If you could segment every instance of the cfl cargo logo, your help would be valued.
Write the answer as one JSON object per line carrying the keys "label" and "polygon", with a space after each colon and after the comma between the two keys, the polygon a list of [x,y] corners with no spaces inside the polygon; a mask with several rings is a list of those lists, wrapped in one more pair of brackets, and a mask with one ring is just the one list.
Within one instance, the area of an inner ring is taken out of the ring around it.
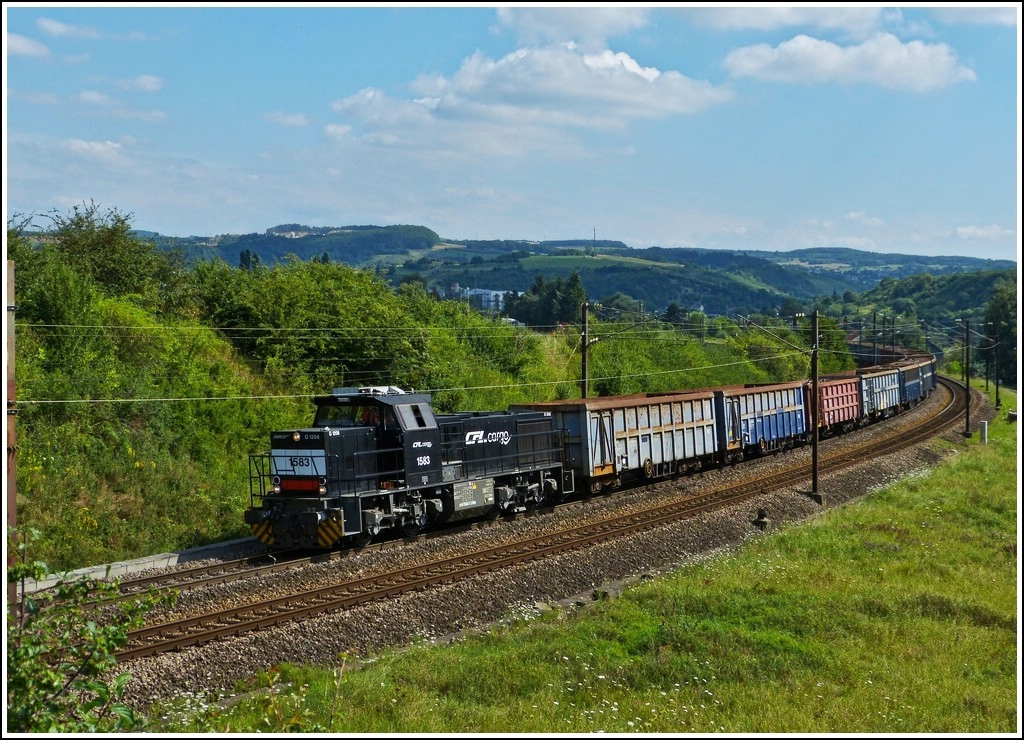
{"label": "cfl cargo logo", "polygon": [[466,433],[465,442],[467,446],[475,444],[494,443],[499,443],[502,445],[508,445],[511,439],[511,434],[509,431],[491,432],[486,432],[482,431],[472,431]]}

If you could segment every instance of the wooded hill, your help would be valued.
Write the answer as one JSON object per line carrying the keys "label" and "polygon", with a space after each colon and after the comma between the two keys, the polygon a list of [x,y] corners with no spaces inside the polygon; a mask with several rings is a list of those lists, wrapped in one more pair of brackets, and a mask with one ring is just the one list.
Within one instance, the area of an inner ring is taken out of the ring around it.
{"label": "wooded hill", "polygon": [[457,296],[460,289],[480,289],[503,292],[528,290],[538,276],[566,280],[576,272],[588,296],[596,300],[624,294],[654,312],[664,311],[670,304],[715,315],[779,311],[787,297],[804,301],[820,296],[870,290],[886,278],[897,279],[923,273],[938,276],[985,271],[1016,270],[1016,262],[965,257],[933,257],[865,252],[851,249],[823,248],[778,252],[750,250],[738,251],[655,247],[634,250],[622,242],[602,240],[562,240],[556,241],[444,239],[423,226],[381,226],[313,227],[286,223],[255,234],[175,238],[139,231],[161,247],[180,249],[188,259],[221,259],[231,265],[274,264],[289,258],[335,262],[375,271],[394,285],[414,280],[443,296]]}

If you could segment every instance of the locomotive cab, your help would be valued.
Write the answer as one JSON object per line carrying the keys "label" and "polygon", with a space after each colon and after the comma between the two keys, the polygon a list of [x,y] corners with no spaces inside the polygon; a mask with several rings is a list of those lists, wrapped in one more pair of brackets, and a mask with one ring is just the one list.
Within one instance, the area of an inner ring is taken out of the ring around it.
{"label": "locomotive cab", "polygon": [[250,457],[251,506],[244,517],[259,540],[273,547],[332,547],[338,543],[363,541],[385,529],[399,528],[410,534],[426,524],[431,502],[414,490],[441,483],[440,433],[426,394],[408,394],[395,387],[337,388],[331,395],[314,398],[316,409],[312,428],[271,433],[271,451]]}

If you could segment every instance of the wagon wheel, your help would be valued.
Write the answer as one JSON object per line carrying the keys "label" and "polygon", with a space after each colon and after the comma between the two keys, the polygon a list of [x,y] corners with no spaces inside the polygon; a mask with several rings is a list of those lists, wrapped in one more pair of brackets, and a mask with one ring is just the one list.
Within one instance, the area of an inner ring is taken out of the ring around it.
{"label": "wagon wheel", "polygon": [[644,472],[645,476],[649,479],[654,477],[654,467],[652,462],[649,458],[644,461]]}

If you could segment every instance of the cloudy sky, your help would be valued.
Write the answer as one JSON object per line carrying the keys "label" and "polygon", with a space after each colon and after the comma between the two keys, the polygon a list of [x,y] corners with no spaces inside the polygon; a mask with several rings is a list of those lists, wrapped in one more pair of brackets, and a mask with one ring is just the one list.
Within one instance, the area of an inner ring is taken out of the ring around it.
{"label": "cloudy sky", "polygon": [[612,239],[638,246],[787,250],[828,245],[895,253],[1020,259],[1020,6],[784,6],[480,5],[476,6],[151,4],[145,7],[4,3],[4,197],[6,218],[63,211],[90,201],[131,215],[134,227],[176,236],[261,232],[282,222],[319,226],[416,224],[453,239]]}

